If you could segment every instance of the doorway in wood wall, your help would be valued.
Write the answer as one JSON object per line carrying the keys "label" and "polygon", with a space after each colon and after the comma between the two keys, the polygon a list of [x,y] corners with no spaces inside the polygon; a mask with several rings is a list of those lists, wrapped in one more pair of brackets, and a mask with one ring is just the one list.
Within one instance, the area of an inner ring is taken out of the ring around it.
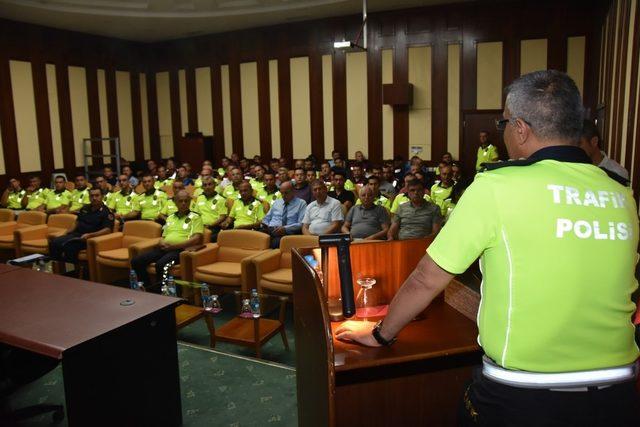
{"label": "doorway in wood wall", "polygon": [[508,157],[505,145],[501,133],[496,130],[495,119],[502,119],[502,110],[471,110],[463,113],[463,120],[462,122],[463,132],[462,144],[460,148],[460,159],[465,176],[472,177],[475,173],[475,165],[477,157],[477,151],[479,144],[479,133],[484,130],[488,131],[491,143],[497,146],[501,160],[506,160]]}

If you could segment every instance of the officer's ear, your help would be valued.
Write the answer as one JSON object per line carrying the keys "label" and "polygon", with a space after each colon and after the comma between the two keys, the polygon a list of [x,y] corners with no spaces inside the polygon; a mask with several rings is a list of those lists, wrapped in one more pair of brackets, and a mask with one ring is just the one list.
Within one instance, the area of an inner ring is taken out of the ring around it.
{"label": "officer's ear", "polygon": [[524,144],[528,140],[531,135],[532,131],[529,125],[518,117],[515,121],[515,133],[519,143]]}

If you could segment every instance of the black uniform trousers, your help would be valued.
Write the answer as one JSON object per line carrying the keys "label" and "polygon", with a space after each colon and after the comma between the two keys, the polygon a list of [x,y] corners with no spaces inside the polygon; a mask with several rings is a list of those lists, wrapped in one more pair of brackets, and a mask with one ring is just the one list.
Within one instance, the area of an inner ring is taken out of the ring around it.
{"label": "black uniform trousers", "polygon": [[[166,251],[159,248],[156,248],[152,250],[136,257],[132,259],[131,264],[137,275],[139,281],[142,281],[148,289],[159,291],[159,285],[162,279],[162,275],[165,267],[169,262],[174,261],[177,265],[179,262],[180,254],[182,250],[174,250]],[[155,267],[156,271],[156,287],[151,283],[147,269],[148,265],[155,262],[156,263]]]}
{"label": "black uniform trousers", "polygon": [[86,249],[87,245],[86,240],[80,238],[81,234],[72,232],[65,235],[55,238],[50,241],[49,247],[50,257],[55,260],[76,264],[78,261],[78,253],[82,250]]}
{"label": "black uniform trousers", "polygon": [[640,406],[634,380],[601,388],[594,387],[584,391],[560,391],[545,389],[530,389],[510,386],[498,383],[487,378],[482,374],[481,369],[477,369],[472,382],[465,391],[459,413],[458,426],[486,426],[497,427],[504,426],[525,427],[532,426],[567,427],[571,426],[582,427],[630,427],[640,425]]}

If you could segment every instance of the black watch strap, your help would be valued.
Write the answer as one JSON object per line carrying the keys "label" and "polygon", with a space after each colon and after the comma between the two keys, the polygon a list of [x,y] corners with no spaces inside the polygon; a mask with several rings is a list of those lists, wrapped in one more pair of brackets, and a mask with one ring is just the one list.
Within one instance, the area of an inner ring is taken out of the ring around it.
{"label": "black watch strap", "polygon": [[389,346],[393,344],[396,340],[397,338],[395,337],[389,340],[385,340],[380,333],[380,331],[382,324],[383,320],[381,320],[377,322],[372,331],[372,334],[375,340],[380,344],[384,346]]}

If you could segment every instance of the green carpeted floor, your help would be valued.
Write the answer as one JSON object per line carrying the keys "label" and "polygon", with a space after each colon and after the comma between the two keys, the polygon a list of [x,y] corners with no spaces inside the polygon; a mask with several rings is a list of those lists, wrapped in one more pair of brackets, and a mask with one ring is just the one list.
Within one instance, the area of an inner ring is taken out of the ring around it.
{"label": "green carpeted floor", "polygon": [[[183,420],[183,426],[297,426],[296,385],[295,372],[293,368],[272,363],[201,348],[190,344],[178,343],[178,352],[180,368]],[[12,397],[11,405],[17,408],[39,403],[64,403],[64,393],[61,366],[46,375],[23,388]],[[51,413],[26,421],[24,426],[41,426],[50,425]],[[66,425],[66,420],[58,425]]]}

